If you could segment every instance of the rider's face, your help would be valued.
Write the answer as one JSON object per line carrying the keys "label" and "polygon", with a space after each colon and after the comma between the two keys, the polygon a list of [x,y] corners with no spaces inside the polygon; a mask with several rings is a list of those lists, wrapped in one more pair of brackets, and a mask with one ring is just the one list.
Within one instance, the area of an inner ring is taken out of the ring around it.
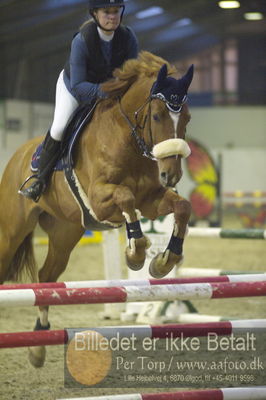
{"label": "rider's face", "polygon": [[110,33],[112,33],[112,31],[116,30],[120,23],[121,14],[122,8],[120,7],[109,7],[105,8],[100,8],[95,11],[95,16],[97,19],[100,25],[104,30],[111,31]]}

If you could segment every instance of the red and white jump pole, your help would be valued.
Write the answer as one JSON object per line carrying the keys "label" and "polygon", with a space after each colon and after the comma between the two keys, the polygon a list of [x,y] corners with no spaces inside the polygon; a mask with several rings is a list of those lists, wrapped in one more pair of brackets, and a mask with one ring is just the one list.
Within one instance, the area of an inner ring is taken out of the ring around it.
{"label": "red and white jump pole", "polygon": [[130,394],[112,395],[93,397],[72,398],[66,399],[57,399],[60,400],[266,400],[266,386],[262,387],[229,388],[206,390],[194,390],[174,392],[163,393],[137,394]]}
{"label": "red and white jump pole", "polygon": [[[191,324],[180,324],[125,326],[113,326],[90,328],[90,330],[94,330],[101,334],[108,339],[115,337],[119,333],[119,337],[128,337],[132,335],[139,339],[149,338],[153,339],[157,338],[161,339],[183,337],[204,337],[210,334],[215,334],[224,336],[229,335],[250,332],[266,332],[266,319],[255,319],[253,320],[241,320],[218,322]],[[82,334],[82,330],[78,331],[75,329],[65,329],[52,331],[46,330],[42,331],[5,333],[0,333],[0,348],[11,348],[35,346],[54,345],[64,345],[74,338],[76,334]]]}
{"label": "red and white jump pole", "polygon": [[38,306],[61,305],[84,304],[119,303],[133,302],[156,301],[184,300],[225,298],[266,296],[266,281],[254,282],[221,282],[186,284],[156,285],[152,286],[141,286],[107,287],[83,288],[74,289],[59,288],[6,290],[0,290],[0,306],[8,307],[25,306]]}
{"label": "red and white jump pole", "polygon": [[200,283],[223,282],[251,282],[266,281],[266,273],[259,274],[242,274],[244,275],[237,274],[217,276],[206,276],[198,277],[176,278],[152,279],[127,279],[105,280],[74,281],[66,282],[56,282],[36,283],[14,284],[10,284],[0,285],[0,290],[30,289],[49,289],[60,288],[71,289],[82,288],[105,287],[113,287],[136,286],[146,286],[179,284]]}

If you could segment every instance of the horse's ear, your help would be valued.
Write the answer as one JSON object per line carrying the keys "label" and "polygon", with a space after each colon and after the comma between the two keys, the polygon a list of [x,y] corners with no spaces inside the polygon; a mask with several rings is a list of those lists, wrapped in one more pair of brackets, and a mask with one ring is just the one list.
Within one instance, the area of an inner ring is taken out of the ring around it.
{"label": "horse's ear", "polygon": [[185,75],[180,79],[182,82],[186,90],[187,91],[192,81],[194,72],[194,65],[192,64],[189,68]]}
{"label": "horse's ear", "polygon": [[168,70],[167,71],[167,66],[168,65],[164,64],[159,71],[157,78],[157,79],[156,83],[158,87],[162,87],[165,80],[167,76]]}

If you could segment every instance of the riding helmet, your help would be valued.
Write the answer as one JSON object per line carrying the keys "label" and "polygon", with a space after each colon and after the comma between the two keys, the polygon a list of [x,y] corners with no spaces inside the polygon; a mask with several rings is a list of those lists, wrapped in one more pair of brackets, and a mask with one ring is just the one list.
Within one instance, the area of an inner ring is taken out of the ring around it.
{"label": "riding helmet", "polygon": [[120,6],[124,6],[124,0],[88,0],[88,3],[89,9],[102,8],[107,7]]}

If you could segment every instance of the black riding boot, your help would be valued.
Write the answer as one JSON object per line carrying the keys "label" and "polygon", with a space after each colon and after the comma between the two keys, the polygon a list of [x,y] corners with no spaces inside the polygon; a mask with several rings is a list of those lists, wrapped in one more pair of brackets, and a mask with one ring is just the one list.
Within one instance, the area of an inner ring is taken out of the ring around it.
{"label": "black riding boot", "polygon": [[58,158],[60,152],[60,148],[61,142],[54,140],[50,135],[49,131],[46,136],[40,156],[39,163],[38,171],[37,175],[32,177],[33,179],[35,176],[36,180],[29,187],[24,189],[23,187],[28,180],[24,183],[19,191],[19,193],[28,198],[33,200],[37,203],[41,195],[45,190],[49,179],[52,174],[53,170]]}

